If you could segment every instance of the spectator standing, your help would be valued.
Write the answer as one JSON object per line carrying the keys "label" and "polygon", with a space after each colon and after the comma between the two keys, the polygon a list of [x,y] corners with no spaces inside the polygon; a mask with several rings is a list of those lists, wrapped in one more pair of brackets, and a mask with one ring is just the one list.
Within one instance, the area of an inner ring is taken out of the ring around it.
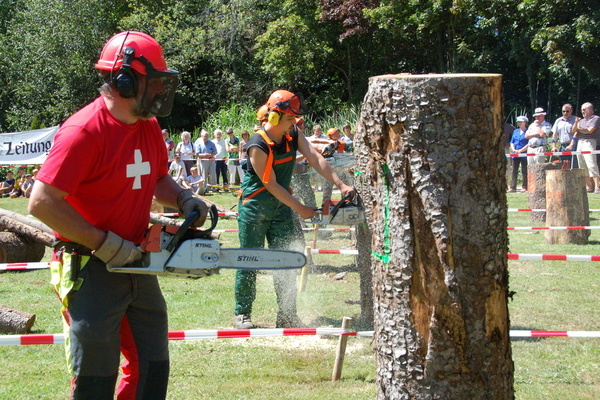
{"label": "spectator standing", "polygon": [[175,143],[169,136],[169,132],[166,128],[162,130],[162,135],[165,142],[166,152],[167,150],[168,161],[171,162],[175,157]]}
{"label": "spectator standing", "polygon": [[170,164],[169,169],[169,174],[173,176],[173,178],[177,184],[181,185],[186,176],[185,173],[185,165],[183,161],[182,162],[181,157],[178,153]]}
{"label": "spectator standing", "polygon": [[206,191],[207,185],[212,185],[216,183],[216,168],[214,159],[217,153],[217,149],[214,143],[210,139],[209,141],[208,132],[202,128],[200,136],[196,142],[197,151],[197,155],[201,173],[205,181],[205,193]]}
{"label": "spectator standing", "polygon": [[[600,131],[600,117],[594,114],[594,108],[592,103],[586,102],[581,107],[583,118],[577,116],[572,128],[573,135],[573,139],[577,144],[579,151],[595,151]],[[588,176],[586,179],[587,191],[590,192],[600,193],[600,176],[597,162],[597,158],[595,154],[585,154],[577,156],[580,168],[586,169]]]}
{"label": "spectator standing", "polygon": [[[344,184],[335,173],[331,167],[298,131],[296,127],[297,121],[307,112],[302,97],[285,90],[278,90],[271,94],[267,102],[268,114],[267,120],[247,144],[248,158],[245,175],[238,204],[239,215],[238,219],[240,244],[244,248],[259,248],[264,247],[266,239],[270,248],[291,249],[296,239],[294,232],[292,210],[296,211],[302,218],[310,218],[316,216],[315,208],[304,205],[290,193],[289,188],[295,164],[297,151],[304,155],[309,163],[319,173],[336,184],[343,194],[354,194],[353,189]],[[283,270],[272,273],[279,308],[275,326],[282,328],[296,327],[301,325],[296,313],[296,280],[297,272],[293,270]],[[235,309],[234,326],[239,329],[252,329],[254,325],[251,320],[252,305],[256,296],[256,271],[238,270],[236,274],[235,291]]]}
{"label": "spectator standing", "polygon": [[219,176],[222,176],[222,181],[224,186],[228,186],[227,165],[227,160],[228,156],[227,149],[227,145],[225,141],[222,136],[222,132],[219,128],[214,131],[214,139],[212,140],[216,147],[217,151],[215,157],[216,161],[215,165],[216,169],[216,184],[219,185]]}
{"label": "spectator standing", "polygon": [[229,183],[233,185],[236,181],[236,172],[239,179],[240,185],[243,180],[244,173],[241,167],[240,160],[239,150],[240,146],[240,139],[234,135],[234,131],[232,127],[228,127],[226,130],[228,137],[226,140],[226,144],[229,158],[227,166],[229,174]]}
{"label": "spectator standing", "polygon": [[194,156],[195,152],[195,148],[193,143],[191,141],[191,134],[187,131],[183,131],[181,135],[182,141],[177,144],[176,150],[176,154],[179,154],[184,163],[186,170],[185,176],[189,175],[191,167],[195,164]]}
{"label": "spectator standing", "polygon": [[[533,116],[535,120],[528,128],[525,138],[529,140],[528,145],[528,152],[533,153],[540,154],[545,152],[548,137],[553,126],[545,120],[546,113],[543,108],[539,107],[535,109]],[[545,156],[543,155],[528,156],[528,165],[545,163]]]}
{"label": "spectator standing", "polygon": [[67,356],[71,373],[71,399],[113,399],[119,371],[120,349],[125,357],[117,399],[166,399],[169,369],[167,310],[156,276],[108,272],[107,267],[120,267],[143,257],[138,245],[142,241],[148,226],[150,206],[153,198],[166,205],[179,208],[180,215],[188,216],[197,210],[201,215],[194,225],[201,225],[206,218],[207,208],[203,202],[176,184],[167,172],[167,158],[160,128],[155,116],[168,116],[171,110],[179,72],[167,68],[161,47],[152,37],[140,32],[128,31],[117,34],[107,42],[96,65],[104,82],[99,97],[67,119],[61,126],[46,160],[40,170],[29,201],[29,212],[53,229],[59,242],[55,245],[52,257],[52,283],[61,300],[66,332]]}
{"label": "spectator standing", "polygon": [[[517,122],[518,128],[514,130],[509,143],[511,152],[513,154],[520,154],[527,153],[529,140],[525,138],[528,126],[528,118],[525,116],[518,116],[516,120]],[[512,177],[509,192],[516,192],[517,180],[520,166],[522,175],[522,190],[526,192],[528,185],[527,157],[511,157],[512,167]]]}
{"label": "spectator standing", "polygon": [[[239,145],[240,166],[244,166],[247,162],[247,149],[246,147],[248,142],[250,138],[250,133],[246,130],[241,133],[241,139]],[[242,167],[242,174],[244,174],[245,173]],[[240,183],[244,181],[242,179],[242,181]]]}
{"label": "spectator standing", "polygon": [[[572,142],[572,134],[573,136],[572,128],[576,118],[573,114],[573,106],[567,103],[563,105],[561,110],[562,116],[556,119],[552,127],[552,148],[551,146],[553,152],[560,151],[560,152],[571,151],[576,151],[576,143]],[[561,155],[560,158],[563,161],[570,161],[570,168],[575,168],[572,161],[577,158],[573,156]]]}
{"label": "spectator standing", "polygon": [[0,195],[4,196],[8,196],[9,194],[13,189],[15,184],[15,180],[13,171],[8,170],[6,173],[6,178],[4,182],[0,185]]}

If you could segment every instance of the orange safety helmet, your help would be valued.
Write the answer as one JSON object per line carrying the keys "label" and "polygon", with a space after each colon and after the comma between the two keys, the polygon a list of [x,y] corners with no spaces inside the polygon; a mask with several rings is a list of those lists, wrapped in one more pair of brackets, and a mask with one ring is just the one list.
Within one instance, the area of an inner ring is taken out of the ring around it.
{"label": "orange safety helmet", "polygon": [[301,94],[295,94],[286,90],[277,90],[271,94],[266,104],[270,111],[274,111],[286,113],[297,117],[301,117],[307,114],[308,112],[304,103],[304,100]]}
{"label": "orange safety helmet", "polygon": [[130,68],[143,75],[151,74],[160,76],[163,75],[178,74],[178,71],[167,68],[162,48],[154,38],[147,34],[136,31],[126,31],[114,35],[105,45],[94,68],[104,71],[118,71],[123,65],[123,48],[133,48],[133,58],[131,62]]}
{"label": "orange safety helmet", "polygon": [[338,134],[340,134],[340,132],[338,128],[333,127],[328,130],[326,134],[329,138],[337,133]]}

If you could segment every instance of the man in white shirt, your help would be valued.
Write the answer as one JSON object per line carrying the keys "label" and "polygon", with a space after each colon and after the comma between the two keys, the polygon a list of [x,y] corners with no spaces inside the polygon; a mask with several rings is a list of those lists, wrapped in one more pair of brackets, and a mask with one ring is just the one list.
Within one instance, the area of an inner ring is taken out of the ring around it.
{"label": "man in white shirt", "polygon": [[215,138],[211,141],[216,145],[217,152],[215,156],[216,162],[216,180],[217,186],[219,183],[219,176],[222,175],[222,181],[224,186],[228,186],[228,176],[227,161],[228,157],[227,146],[225,141],[222,137],[222,132],[219,128],[214,131]]}
{"label": "man in white shirt", "polygon": [[528,165],[544,163],[545,161],[545,157],[542,153],[544,153],[546,147],[548,135],[551,133],[552,125],[545,120],[546,113],[543,108],[539,107],[534,110],[534,122],[529,127],[525,135],[525,139],[529,139],[528,146],[528,152],[533,153],[542,154],[538,156],[528,156]]}
{"label": "man in white shirt", "polygon": [[[573,114],[573,106],[567,103],[562,106],[562,116],[556,119],[551,130],[553,135],[551,140],[552,144],[552,151],[554,152],[558,151],[562,152],[569,151],[576,151],[576,143],[572,144],[572,127],[575,121],[575,117]],[[573,156],[561,155],[560,158],[563,161],[567,161],[571,162],[571,168],[577,168],[573,163],[577,158]]]}

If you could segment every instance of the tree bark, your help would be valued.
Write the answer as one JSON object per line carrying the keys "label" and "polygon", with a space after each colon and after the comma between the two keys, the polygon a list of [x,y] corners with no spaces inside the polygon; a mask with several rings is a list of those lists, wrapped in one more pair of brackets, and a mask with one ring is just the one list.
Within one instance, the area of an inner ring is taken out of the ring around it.
{"label": "tree bark", "polygon": [[360,295],[361,317],[357,324],[361,329],[373,329],[374,320],[373,297],[373,284],[371,258],[371,246],[372,236],[367,224],[360,224],[355,227],[356,240],[355,241],[358,252],[356,259],[357,266],[360,278]]}
{"label": "tree bark", "polygon": [[33,226],[25,224],[8,217],[4,215],[0,215],[0,228],[5,229],[18,234],[26,238],[30,241],[41,244],[45,246],[51,246],[54,241],[54,236]]}
{"label": "tree bark", "polygon": [[[586,175],[584,169],[574,169],[572,170],[548,170],[546,173],[546,206],[547,210],[546,219],[546,226],[589,226],[589,206],[586,188],[585,179]],[[562,230],[546,230],[545,237],[548,243],[553,244],[557,243],[564,244],[568,243],[579,244],[587,244],[590,234],[590,230],[581,230],[566,229]]]}
{"label": "tree bark", "polygon": [[45,251],[45,245],[40,243],[33,242],[27,238],[12,232],[0,232],[0,262],[4,263],[23,262],[38,262],[43,258]]}
{"label": "tree bark", "polygon": [[13,309],[0,305],[0,333],[7,334],[22,334],[29,333],[35,321],[36,315],[22,311]]}
{"label": "tree bark", "polygon": [[[561,168],[561,164],[547,163],[537,164],[528,165],[528,206],[532,209],[546,209],[546,171],[551,170],[556,170]],[[534,211],[530,213],[530,221],[535,222],[545,222],[546,218],[546,211]]]}
{"label": "tree bark", "polygon": [[370,187],[362,193],[369,225],[373,235],[372,247],[378,399],[514,399],[512,366],[507,301],[508,290],[505,173],[505,159],[502,140],[502,87],[500,75],[451,74],[447,75],[390,75],[371,78],[368,92],[364,100],[355,145],[357,167]]}

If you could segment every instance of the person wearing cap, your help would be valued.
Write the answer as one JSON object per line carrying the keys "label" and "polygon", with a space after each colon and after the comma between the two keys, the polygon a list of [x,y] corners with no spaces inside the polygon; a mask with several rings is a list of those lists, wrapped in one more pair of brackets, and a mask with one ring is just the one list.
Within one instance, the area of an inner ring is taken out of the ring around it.
{"label": "person wearing cap", "polygon": [[[292,211],[297,212],[303,219],[312,218],[317,215],[315,207],[305,206],[291,194],[289,188],[296,161],[296,151],[300,152],[317,172],[338,187],[343,195],[353,195],[354,189],[343,183],[326,160],[311,146],[304,135],[299,133],[297,123],[307,112],[302,96],[285,90],[277,90],[269,96],[266,104],[267,112],[263,108],[259,109],[261,126],[246,145],[248,157],[245,167],[246,172],[241,188],[238,206],[238,217],[240,245],[244,248],[262,248],[266,239],[270,248],[293,249],[297,239],[294,233]],[[278,305],[276,326],[281,328],[298,327],[301,323],[296,312],[296,270],[280,270],[273,273],[274,284]],[[236,274],[235,289],[235,309],[234,326],[239,329],[252,329],[254,325],[251,319],[252,307],[256,294],[256,271],[238,270]],[[294,249],[302,252],[303,248]]]}
{"label": "person wearing cap", "polygon": [[[529,140],[525,138],[527,130],[528,120],[527,116],[518,116],[516,119],[518,128],[514,130],[510,142],[510,149],[512,154],[520,154],[527,153]],[[512,171],[511,183],[509,192],[516,192],[517,176],[518,178],[519,167],[521,168],[522,176],[522,190],[526,191],[528,186],[527,175],[527,157],[511,157],[513,166]]]}
{"label": "person wearing cap", "polygon": [[[586,102],[581,107],[583,117],[577,117],[572,127],[573,137],[572,143],[576,141],[579,151],[592,151],[596,150],[596,146],[600,135],[600,117],[594,114],[594,108],[592,103]],[[584,154],[582,155],[577,155],[579,166],[587,171],[586,184],[588,192],[600,193],[600,176],[597,162],[597,158],[595,154]]]}
{"label": "person wearing cap", "polygon": [[119,371],[120,351],[125,357],[117,399],[166,398],[169,370],[168,333],[166,304],[155,275],[131,274],[110,272],[107,268],[124,266],[142,258],[140,245],[148,227],[152,198],[165,205],[178,208],[181,215],[201,214],[193,224],[200,227],[205,221],[208,208],[201,200],[179,186],[168,173],[165,146],[156,116],[170,115],[179,72],[167,67],[161,46],[150,36],[142,32],[128,31],[113,36],[105,45],[95,66],[104,82],[100,90],[100,96],[67,119],[60,127],[45,162],[39,171],[29,202],[29,212],[54,230],[57,241],[51,257],[51,282],[61,301],[64,320],[66,350],[71,378],[71,399],[113,399]]}
{"label": "person wearing cap", "polygon": [[[539,107],[534,110],[534,122],[528,127],[525,138],[529,140],[528,145],[528,152],[533,153],[540,154],[545,152],[548,137],[551,131],[552,125],[545,120],[546,113],[543,108]],[[529,165],[534,164],[539,164],[545,162],[545,156],[543,155],[531,156],[526,157]]]}
{"label": "person wearing cap", "polygon": [[[552,133],[551,145],[552,152],[561,151],[559,152],[572,151],[576,151],[576,143],[572,143],[572,128],[575,121],[575,117],[573,114],[573,106],[567,103],[562,106],[561,110],[562,116],[556,119],[551,129]],[[570,167],[574,168],[572,161],[577,158],[573,156],[565,155],[561,155],[560,158],[563,161],[568,161],[571,163]]]}

